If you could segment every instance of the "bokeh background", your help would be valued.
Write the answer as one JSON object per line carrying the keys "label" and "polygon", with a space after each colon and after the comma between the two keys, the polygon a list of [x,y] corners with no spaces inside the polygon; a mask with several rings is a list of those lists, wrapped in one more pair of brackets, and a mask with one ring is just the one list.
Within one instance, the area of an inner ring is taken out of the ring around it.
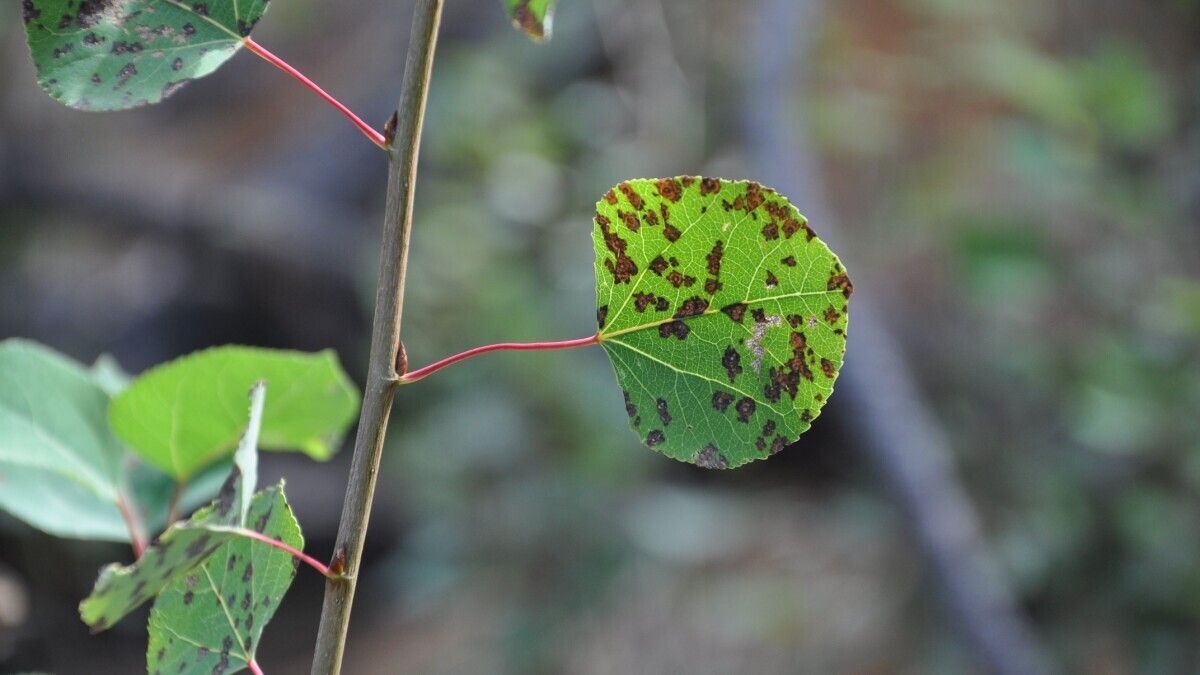
{"label": "bokeh background", "polygon": [[[631,177],[696,173],[761,179],[790,195],[844,259],[857,287],[846,372],[816,428],[780,456],[735,472],[706,472],[647,452],[627,430],[620,395],[602,351],[491,355],[399,393],[349,643],[348,673],[1194,673],[1200,661],[1200,1],[1177,0],[562,0],[551,43],[534,46],[508,27],[497,0],[448,0],[421,169],[404,338],[414,365],[489,341],[579,338],[593,331],[591,205],[613,183]],[[247,54],[151,110],[92,115],[62,108],[37,89],[15,2],[4,2],[0,24],[0,336],[33,337],[86,362],[110,352],[130,371],[223,342],[315,350],[333,346],[359,382],[365,369],[385,179],[381,153],[296,84]],[[145,622],[135,618],[93,637],[74,612],[102,562],[129,557],[124,547],[59,541],[0,518],[0,672],[127,673],[144,667]],[[412,3],[389,0],[279,0],[255,35],[370,119],[382,123],[395,105]],[[311,553],[329,555],[350,452],[324,465],[277,453],[265,457],[265,478],[285,474]],[[305,673],[319,610],[321,581],[304,570],[265,636],[261,662],[268,673]]]}

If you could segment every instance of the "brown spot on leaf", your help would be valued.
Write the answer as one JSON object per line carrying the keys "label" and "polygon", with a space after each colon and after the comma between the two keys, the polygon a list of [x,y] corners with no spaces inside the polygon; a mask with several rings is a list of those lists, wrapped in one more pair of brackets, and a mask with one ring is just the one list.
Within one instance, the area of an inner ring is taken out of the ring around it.
{"label": "brown spot on leaf", "polygon": [[682,187],[679,182],[673,179],[660,179],[657,184],[659,194],[664,198],[677,203],[682,197]]}
{"label": "brown spot on leaf", "polygon": [[765,284],[766,288],[774,288],[778,286],[779,282],[777,277],[772,271],[768,270],[766,275]]}
{"label": "brown spot on leaf", "polygon": [[820,366],[823,373],[827,378],[832,379],[836,376],[836,371],[831,361],[822,357],[820,362]]}
{"label": "brown spot on leaf", "polygon": [[624,195],[631,206],[637,211],[643,211],[645,204],[644,199],[636,192],[628,182],[624,182],[618,185],[620,192]]}
{"label": "brown spot on leaf", "polygon": [[839,313],[833,306],[828,306],[824,313],[824,317],[828,324],[835,324],[839,320],[841,315]]}
{"label": "brown spot on leaf", "polygon": [[616,205],[618,200],[617,196],[614,190],[610,189],[603,197],[604,201],[611,205]]}
{"label": "brown spot on leaf", "polygon": [[685,321],[673,320],[659,325],[659,329],[660,337],[667,338],[673,336],[680,340],[685,340],[690,333],[690,329]]}
{"label": "brown spot on leaf", "polygon": [[647,435],[645,442],[647,446],[652,448],[665,442],[666,438],[664,432],[661,430],[652,430]]}
{"label": "brown spot on leaf", "polygon": [[718,448],[714,444],[710,443],[698,452],[693,459],[693,463],[698,467],[710,469],[723,469],[728,467],[728,462],[725,456],[720,453]]}
{"label": "brown spot on leaf", "polygon": [[707,256],[706,255],[707,266],[707,270],[713,277],[719,277],[721,270],[721,266],[723,258],[723,241],[717,240]]}
{"label": "brown spot on leaf", "polygon": [[681,231],[669,224],[665,224],[663,232],[665,238],[672,243],[676,242],[682,235]]}
{"label": "brown spot on leaf", "polygon": [[759,184],[754,182],[748,182],[744,207],[747,213],[749,213],[759,208],[764,203],[765,199],[763,187]]}
{"label": "brown spot on leaf", "polygon": [[659,397],[656,401],[656,408],[659,418],[665,428],[669,425],[672,419],[668,409],[668,404],[666,400]]}
{"label": "brown spot on leaf", "polygon": [[770,454],[775,455],[781,452],[786,447],[787,443],[785,439],[781,436],[776,436],[773,442],[770,450]]}
{"label": "brown spot on leaf", "polygon": [[624,223],[629,230],[636,232],[640,229],[641,223],[635,214],[631,212],[619,211],[618,210],[617,215]]}
{"label": "brown spot on leaf", "polygon": [[731,383],[735,381],[736,377],[742,373],[743,369],[740,363],[740,354],[733,346],[729,346],[724,353],[721,362],[726,371]]}
{"label": "brown spot on leaf", "polygon": [[682,319],[703,314],[708,309],[709,305],[708,301],[698,296],[694,296],[684,301],[673,317],[677,319]]}
{"label": "brown spot on leaf", "polygon": [[598,308],[596,317],[599,329],[603,329],[605,325],[609,309],[609,305],[605,305]]}
{"label": "brown spot on leaf", "polygon": [[667,261],[659,254],[649,265],[651,271],[660,276],[663,274],[668,267]]}
{"label": "brown spot on leaf", "polygon": [[605,266],[613,276],[616,283],[628,283],[634,274],[638,272],[636,264],[626,253],[627,243],[613,231],[610,220],[599,213],[596,217],[596,222],[601,231],[602,237],[608,250],[615,256],[615,260],[605,260]]}
{"label": "brown spot on leaf", "polygon": [[724,413],[728,408],[734,399],[732,394],[718,390],[713,393],[712,402],[713,408],[719,412]]}
{"label": "brown spot on leaf", "polygon": [[721,180],[717,178],[703,178],[701,181],[700,192],[702,196],[706,196],[717,193],[721,190]]}
{"label": "brown spot on leaf", "polygon": [[656,301],[655,305],[655,309],[660,312],[668,311],[670,306],[667,298],[659,296]]}
{"label": "brown spot on leaf", "polygon": [[781,260],[782,264],[789,267],[795,267],[797,264],[797,259],[793,256],[787,256]]}
{"label": "brown spot on leaf", "polygon": [[656,296],[653,294],[638,292],[634,294],[635,305],[634,306],[636,311],[643,314],[647,307],[655,302]]}
{"label": "brown spot on leaf", "polygon": [[778,225],[773,220],[763,226],[762,233],[766,240],[770,241],[778,239]]}
{"label": "brown spot on leaf", "polygon": [[724,307],[720,310],[724,313],[732,320],[740,324],[743,322],[745,312],[747,308],[747,305],[743,303],[735,303]]}
{"label": "brown spot on leaf", "polygon": [[738,414],[738,420],[744,423],[748,423],[756,408],[756,404],[754,400],[748,397],[742,397],[737,403],[735,409]]}
{"label": "brown spot on leaf", "polygon": [[831,291],[834,290],[841,290],[844,296],[848,299],[851,295],[853,291],[853,286],[848,277],[845,273],[839,273],[831,276],[828,282],[827,289]]}
{"label": "brown spot on leaf", "polygon": [[637,408],[632,402],[628,391],[623,391],[624,400],[626,413],[631,419],[637,416]]}

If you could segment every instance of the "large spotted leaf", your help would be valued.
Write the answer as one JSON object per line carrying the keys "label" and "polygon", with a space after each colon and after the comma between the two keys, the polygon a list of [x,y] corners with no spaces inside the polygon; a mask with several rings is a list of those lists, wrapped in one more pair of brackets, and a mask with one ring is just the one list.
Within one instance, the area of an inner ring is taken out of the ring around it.
{"label": "large spotted leaf", "polygon": [[557,0],[504,0],[505,7],[515,27],[523,32],[532,39],[539,41],[547,39],[551,36],[554,7]]}
{"label": "large spotted leaf", "polygon": [[226,543],[238,537],[236,530],[247,524],[257,473],[257,442],[263,411],[265,387],[259,383],[251,392],[250,420],[235,456],[234,467],[216,501],[192,515],[187,521],[173,524],[131,565],[112,564],[102,569],[91,595],[79,604],[81,617],[94,631],[106,630],[127,614],[158,594],[178,577],[192,570]]}
{"label": "large spotted leaf", "polygon": [[190,81],[208,75],[235,54],[267,8],[268,0],[22,0],[23,18],[40,85],[53,97],[68,106],[88,110],[119,110],[159,102]]}
{"label": "large spotted leaf", "polygon": [[777,453],[806,431],[830,395],[842,362],[846,340],[847,306],[852,288],[843,266],[786,198],[756,183],[694,177],[629,181],[616,186],[598,204],[595,231],[599,339],[613,363],[632,426],[646,445],[673,458],[709,468],[730,468]]}
{"label": "large spotted leaf", "polygon": [[[147,652],[147,672],[206,675],[237,672],[253,662],[263,629],[275,612],[280,600],[292,583],[296,572],[296,559],[286,552],[245,537],[239,537],[229,541],[188,573],[176,577],[154,602],[149,621],[149,646]],[[303,549],[303,537],[282,489],[279,485],[254,495],[247,521],[248,527],[297,549]]]}

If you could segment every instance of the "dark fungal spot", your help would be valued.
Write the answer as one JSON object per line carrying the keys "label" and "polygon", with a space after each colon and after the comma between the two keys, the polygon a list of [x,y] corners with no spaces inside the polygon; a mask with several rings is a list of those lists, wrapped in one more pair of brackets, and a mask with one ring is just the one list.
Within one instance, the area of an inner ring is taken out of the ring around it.
{"label": "dark fungal spot", "polygon": [[836,371],[831,361],[822,357],[820,364],[822,372],[827,378],[832,379],[836,376]]}
{"label": "dark fungal spot", "polygon": [[100,40],[95,32],[89,32],[83,37],[82,41],[84,45],[89,46],[94,46],[100,43]]}
{"label": "dark fungal spot", "polygon": [[22,0],[22,15],[24,23],[28,24],[41,17],[41,10],[35,7],[32,0]]}
{"label": "dark fungal spot", "polygon": [[201,661],[206,660],[211,653],[210,649],[204,646],[197,647],[197,661]]}
{"label": "dark fungal spot", "polygon": [[745,203],[744,207],[747,213],[749,213],[759,208],[764,203],[765,199],[763,188],[760,184],[753,182],[748,182],[747,189],[745,196]]}
{"label": "dark fungal spot", "polygon": [[598,308],[596,316],[597,320],[598,327],[602,330],[605,326],[607,317],[609,309],[609,305],[605,305]]}
{"label": "dark fungal spot", "polygon": [[668,267],[667,261],[660,255],[655,258],[649,265],[651,271],[660,276],[663,274]]}
{"label": "dark fungal spot", "polygon": [[673,243],[679,240],[682,235],[681,231],[668,223],[664,225],[663,235],[669,242]]}
{"label": "dark fungal spot", "polygon": [[251,23],[247,23],[246,21],[239,19],[237,23],[239,35],[243,37],[249,36],[255,24]]}
{"label": "dark fungal spot", "polygon": [[629,230],[636,232],[640,229],[641,223],[635,213],[622,211],[618,210],[617,215],[624,223]]}
{"label": "dark fungal spot", "polygon": [[647,446],[652,448],[665,442],[666,438],[664,432],[661,430],[652,430],[647,435],[645,442]]}
{"label": "dark fungal spot", "polygon": [[714,444],[710,443],[694,455],[693,462],[698,467],[710,469],[724,469],[728,467],[728,463],[727,458],[720,453],[718,448]]}
{"label": "dark fungal spot", "polygon": [[764,309],[760,308],[757,308],[750,311],[755,322],[756,323],[766,323],[767,320]]}
{"label": "dark fungal spot", "polygon": [[706,196],[717,193],[721,190],[721,183],[720,179],[714,178],[702,178],[700,188],[700,192],[702,196]]}
{"label": "dark fungal spot", "polygon": [[98,85],[102,83],[102,79],[98,73],[93,73],[91,80],[92,84]]}
{"label": "dark fungal spot", "polygon": [[789,267],[794,267],[797,265],[797,261],[795,257],[790,255],[782,259],[781,258],[781,263]]}
{"label": "dark fungal spot", "polygon": [[851,295],[853,291],[853,286],[848,277],[845,273],[831,275],[826,288],[831,291],[836,290],[841,290],[844,296],[848,299]]}
{"label": "dark fungal spot", "polygon": [[656,299],[656,295],[648,293],[636,292],[634,295],[634,307],[637,312],[644,313],[647,307],[654,303]]}
{"label": "dark fungal spot", "polygon": [[644,213],[643,218],[648,226],[654,227],[659,225],[659,218],[657,214],[653,210],[649,210]]}
{"label": "dark fungal spot", "polygon": [[659,398],[656,401],[656,408],[659,418],[665,428],[669,425],[672,419],[668,409],[668,403],[665,399]]}
{"label": "dark fungal spot", "polygon": [[249,583],[253,577],[254,572],[252,563],[248,562],[245,567],[242,577],[242,583]]}
{"label": "dark fungal spot", "polygon": [[194,592],[190,590],[185,592],[183,597],[183,601],[185,605],[190,605],[194,599]]}
{"label": "dark fungal spot", "polygon": [[644,199],[636,192],[628,182],[624,182],[618,185],[618,189],[625,197],[631,206],[637,211],[643,211],[645,204]]}
{"label": "dark fungal spot", "polygon": [[188,37],[195,35],[197,31],[194,25],[190,23],[186,23],[182,26],[182,30],[185,36]]}
{"label": "dark fungal spot", "polygon": [[198,556],[204,552],[210,540],[210,536],[208,534],[204,534],[192,542],[186,547],[185,552],[189,557],[194,557]]}
{"label": "dark fungal spot", "polygon": [[778,239],[779,234],[778,229],[778,225],[773,220],[764,225],[762,229],[762,233],[765,240],[772,241]]}
{"label": "dark fungal spot", "polygon": [[708,301],[698,296],[694,296],[684,301],[673,317],[677,319],[682,319],[703,314],[708,309],[709,305]]}
{"label": "dark fungal spot", "polygon": [[776,428],[776,424],[774,420],[768,420],[764,425],[762,430],[762,434],[764,437],[768,437],[772,435]]}
{"label": "dark fungal spot", "polygon": [[770,450],[770,454],[775,455],[779,453],[786,447],[787,443],[782,436],[776,436],[771,446]]}
{"label": "dark fungal spot", "polygon": [[713,277],[705,281],[705,291],[711,295],[714,295],[723,288],[723,284]]}
{"label": "dark fungal spot", "polygon": [[[252,598],[249,592],[245,592],[242,597],[240,608],[243,610],[248,610],[252,603]],[[295,560],[295,558],[292,559]]]}
{"label": "dark fungal spot", "polygon": [[682,187],[680,183],[673,179],[662,179],[658,181],[657,186],[660,196],[673,202],[678,202],[682,197]]}
{"label": "dark fungal spot", "polygon": [[718,390],[713,393],[712,402],[713,408],[719,412],[724,413],[735,398],[729,393]]}
{"label": "dark fungal spot", "polygon": [[118,83],[116,88],[122,87],[131,79],[139,73],[134,63],[131,62],[124,65],[118,73]]}
{"label": "dark fungal spot", "polygon": [[156,654],[156,662],[162,662],[165,656],[165,647],[160,648]]}
{"label": "dark fungal spot", "polygon": [[638,412],[636,406],[632,402],[628,391],[623,391],[626,412],[628,417],[632,419],[636,417]]}
{"label": "dark fungal spot", "polygon": [[801,315],[795,314],[790,314],[787,318],[788,323],[794,328],[798,328],[804,323],[804,319]]}
{"label": "dark fungal spot", "polygon": [[680,178],[680,181],[683,187],[686,188],[691,187],[696,182],[696,178],[692,176],[685,176]]}
{"label": "dark fungal spot", "polygon": [[262,532],[265,530],[271,515],[270,511],[262,514],[256,521],[254,527],[255,531]]}
{"label": "dark fungal spot", "polygon": [[601,231],[602,237],[608,250],[614,255],[615,260],[605,260],[604,265],[613,276],[616,283],[628,283],[634,274],[638,272],[637,264],[626,253],[627,243],[614,232],[611,226],[611,221],[605,216],[598,214],[596,218],[596,222]]}
{"label": "dark fungal spot", "polygon": [[735,409],[738,414],[738,420],[744,423],[748,423],[756,408],[756,404],[752,398],[744,397],[737,402]]}
{"label": "dark fungal spot", "polygon": [[614,190],[610,189],[603,197],[604,201],[611,205],[616,205],[618,200],[618,199]]}
{"label": "dark fungal spot", "polygon": [[729,346],[725,351],[721,363],[726,371],[731,383],[735,381],[736,377],[742,373],[743,369],[740,364],[740,354],[733,346]]}
{"label": "dark fungal spot", "polygon": [[187,84],[187,80],[179,80],[181,81],[168,82],[164,85],[161,91],[161,97],[165,99],[172,95]]}
{"label": "dark fungal spot", "polygon": [[811,410],[805,409],[800,416],[801,420],[807,423],[812,421],[813,415]]}
{"label": "dark fungal spot", "polygon": [[656,301],[655,305],[655,309],[660,312],[668,311],[670,306],[667,298],[659,296]]}
{"label": "dark fungal spot", "polygon": [[182,69],[184,62],[182,58],[177,57],[172,61],[171,65],[172,71],[178,71]]}
{"label": "dark fungal spot", "polygon": [[680,340],[685,340],[690,333],[690,329],[684,321],[678,320],[674,320],[659,325],[659,329],[660,337],[664,338],[668,338],[673,336]]}
{"label": "dark fungal spot", "polygon": [[193,11],[198,15],[203,16],[208,16],[209,12],[208,7],[206,3],[194,3],[192,7]]}
{"label": "dark fungal spot", "polygon": [[720,275],[724,249],[723,241],[717,240],[707,256],[706,255],[707,266],[707,270],[712,276],[717,277]]}
{"label": "dark fungal spot", "polygon": [[766,275],[765,284],[766,288],[774,288],[778,286],[779,282],[778,278],[776,276],[772,271],[768,270]]}
{"label": "dark fungal spot", "polygon": [[743,322],[744,317],[747,305],[743,303],[736,303],[726,306],[721,309],[730,319],[739,324]]}
{"label": "dark fungal spot", "polygon": [[230,555],[227,560],[226,571],[232,571],[236,563],[237,559],[237,555]]}
{"label": "dark fungal spot", "polygon": [[827,323],[831,324],[835,324],[840,318],[840,313],[832,306],[828,306],[824,313],[824,317]]}

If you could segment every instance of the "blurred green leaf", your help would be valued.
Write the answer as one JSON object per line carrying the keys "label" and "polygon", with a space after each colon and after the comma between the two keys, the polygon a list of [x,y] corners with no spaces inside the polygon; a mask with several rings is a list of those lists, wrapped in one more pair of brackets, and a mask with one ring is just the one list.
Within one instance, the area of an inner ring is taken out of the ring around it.
{"label": "blurred green leaf", "polygon": [[267,9],[268,0],[208,0],[188,3],[172,0],[77,1],[73,0],[23,0],[22,9],[30,49],[42,88],[54,98],[71,107],[88,110],[122,110],[161,101],[192,80],[208,75],[234,55]]}
{"label": "blurred green leaf", "polygon": [[121,498],[122,461],[128,451],[109,430],[106,414],[109,403],[108,395],[80,365],[45,347],[24,340],[12,339],[0,343],[0,507],[35,527],[56,536],[129,542],[129,533],[117,505]]}
{"label": "blurred green leaf", "polygon": [[265,381],[273,393],[263,418],[261,447],[273,450],[299,449],[317,460],[328,459],[337,449],[358,408],[359,395],[331,350],[314,354],[244,347],[220,347],[202,351],[154,368],[141,375],[111,403],[110,418],[114,432],[145,459],[181,481],[230,453],[246,424],[243,401],[247,391],[256,382]]}
{"label": "blurred green leaf", "polygon": [[838,258],[819,240],[787,199],[758,183],[694,177],[627,181],[610,190],[598,204],[594,230],[599,338],[613,363],[633,429],[647,446],[670,457],[709,468],[732,468],[780,451],[806,431],[830,395],[843,359],[851,284]]}

